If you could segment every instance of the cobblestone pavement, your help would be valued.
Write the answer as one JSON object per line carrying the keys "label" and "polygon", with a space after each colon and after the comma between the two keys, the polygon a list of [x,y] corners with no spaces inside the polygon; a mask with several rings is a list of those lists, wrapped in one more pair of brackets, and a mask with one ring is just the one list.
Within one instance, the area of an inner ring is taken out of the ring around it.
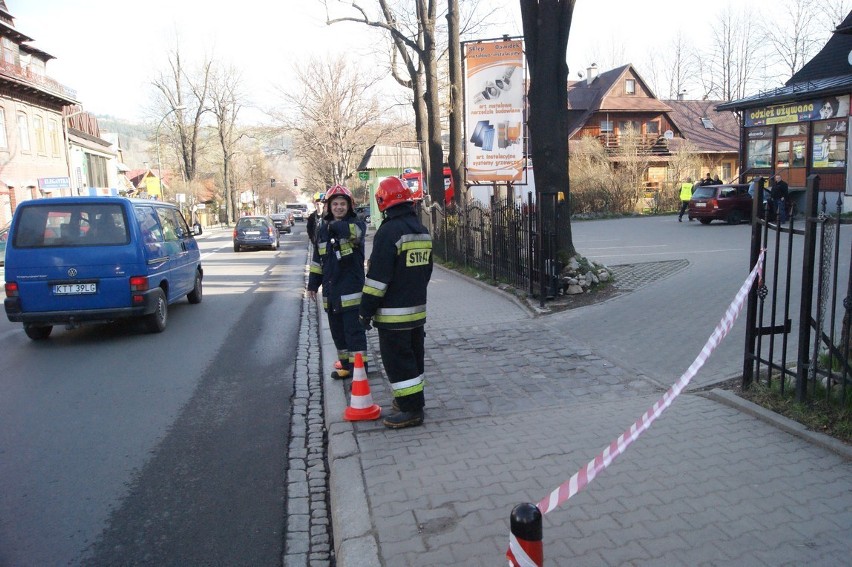
{"label": "cobblestone pavement", "polygon": [[291,428],[288,452],[288,467],[286,473],[286,492],[285,539],[283,564],[291,567],[332,565],[331,530],[330,512],[328,504],[328,470],[326,460],[326,438],[324,425],[322,367],[318,360],[320,351],[316,305],[305,298],[301,315],[299,341],[294,374],[294,396],[292,401]]}
{"label": "cobblestone pavement", "polygon": [[[378,421],[347,423],[340,416],[347,402],[347,387],[326,379],[326,423],[328,428],[331,504],[337,565],[493,565],[505,562],[511,508],[520,502],[537,502],[584,465],[662,396],[662,385],[610,361],[582,343],[582,330],[551,324],[548,317],[532,318],[519,302],[437,267],[430,285],[426,351],[427,401],[425,426],[397,431],[385,430]],[[837,453],[790,434],[745,412],[696,393],[684,393],[654,426],[588,488],[544,518],[544,549],[548,564],[607,565],[834,565],[847,563],[852,550],[847,528],[852,524],[852,464],[847,453]],[[369,377],[374,401],[389,411],[392,394],[378,364]],[[635,286],[659,277],[661,266],[635,268]],[[327,330],[323,330],[323,360],[330,365],[334,356]],[[370,334],[372,358],[379,362],[375,333]],[[661,268],[678,271],[680,263],[667,263]]]}

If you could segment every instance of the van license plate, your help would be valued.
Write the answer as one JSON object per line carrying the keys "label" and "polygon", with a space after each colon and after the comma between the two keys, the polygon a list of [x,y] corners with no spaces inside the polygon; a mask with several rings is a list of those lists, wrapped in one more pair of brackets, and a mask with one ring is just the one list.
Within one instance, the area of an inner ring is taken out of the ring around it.
{"label": "van license plate", "polygon": [[699,203],[696,203],[696,207],[700,208],[704,208],[706,207],[706,203],[701,202],[697,202]]}
{"label": "van license plate", "polygon": [[97,283],[76,283],[74,284],[58,284],[53,286],[53,295],[71,295],[92,294],[97,293]]}

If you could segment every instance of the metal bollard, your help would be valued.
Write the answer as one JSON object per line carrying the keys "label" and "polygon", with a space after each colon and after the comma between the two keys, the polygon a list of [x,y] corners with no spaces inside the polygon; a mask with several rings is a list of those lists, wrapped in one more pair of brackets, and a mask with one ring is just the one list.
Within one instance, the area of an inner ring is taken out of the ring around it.
{"label": "metal bollard", "polygon": [[512,511],[510,517],[510,542],[509,549],[506,554],[511,567],[543,567],[542,522],[542,514],[535,504],[525,503],[516,506]]}

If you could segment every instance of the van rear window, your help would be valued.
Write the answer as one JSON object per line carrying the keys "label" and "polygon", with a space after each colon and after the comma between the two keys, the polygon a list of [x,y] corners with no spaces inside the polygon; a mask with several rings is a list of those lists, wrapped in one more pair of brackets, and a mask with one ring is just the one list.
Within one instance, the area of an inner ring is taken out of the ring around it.
{"label": "van rear window", "polygon": [[77,246],[116,245],[130,242],[123,207],[116,204],[96,204],[52,204],[25,206],[21,208],[12,239],[15,248],[43,248]]}

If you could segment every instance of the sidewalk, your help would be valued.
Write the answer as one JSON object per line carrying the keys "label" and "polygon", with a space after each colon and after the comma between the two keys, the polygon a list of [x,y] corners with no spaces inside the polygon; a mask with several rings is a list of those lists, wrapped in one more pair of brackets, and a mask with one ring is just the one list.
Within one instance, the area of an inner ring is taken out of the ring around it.
{"label": "sidewalk", "polygon": [[[510,511],[521,502],[538,502],[592,459],[661,397],[664,391],[646,379],[629,374],[578,340],[587,329],[566,335],[547,326],[548,317],[535,318],[514,298],[436,265],[430,285],[426,334],[426,421],[423,427],[392,431],[377,422],[344,422],[350,380],[342,383],[329,377],[336,354],[323,312],[319,311],[334,544],[338,567],[369,566],[506,565]],[[546,565],[842,565],[852,556],[852,450],[720,391],[712,394],[683,393],[661,418],[583,491],[543,518],[544,554]],[[389,413],[392,395],[379,361],[376,331],[369,331],[372,369],[369,379],[373,400]],[[684,354],[684,370],[693,362]]]}

